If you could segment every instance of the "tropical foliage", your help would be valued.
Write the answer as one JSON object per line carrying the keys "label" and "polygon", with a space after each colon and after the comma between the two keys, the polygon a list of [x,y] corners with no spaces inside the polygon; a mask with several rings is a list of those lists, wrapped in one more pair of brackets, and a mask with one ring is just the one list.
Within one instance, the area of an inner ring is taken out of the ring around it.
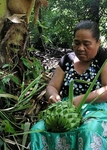
{"label": "tropical foliage", "polygon": [[[39,25],[43,27],[42,29],[42,33],[41,37],[43,42],[48,45],[51,46],[58,46],[66,48],[72,48],[73,32],[73,30],[75,26],[77,23],[78,22],[85,19],[89,19],[94,20],[98,22],[100,27],[102,40],[104,46],[106,46],[107,34],[107,1],[105,0],[74,0],[76,1],[68,0],[63,0],[61,1],[57,0],[55,1],[49,0],[49,4],[48,8],[45,8],[41,9],[41,16],[39,20],[41,24],[36,24],[37,28]],[[36,33],[32,40],[34,41],[35,39],[34,37],[40,33]],[[31,33],[33,33],[36,31],[32,30]]]}
{"label": "tropical foliage", "polygon": [[[48,0],[48,7],[42,7],[40,4],[47,5],[46,0],[40,0],[39,15],[38,20],[36,20],[34,25],[34,18],[37,18],[35,9],[29,10],[30,14],[27,14],[28,22],[23,19],[26,14],[21,14],[13,13],[13,16],[7,17],[6,13],[7,9],[6,0],[0,0],[0,20],[1,18],[0,27],[0,69],[0,119],[0,149],[12,150],[17,148],[22,150],[28,146],[29,140],[28,132],[33,123],[37,122],[38,115],[40,110],[45,108],[46,104],[47,105],[44,97],[45,89],[48,80],[45,81],[44,74],[50,70],[44,70],[41,62],[37,59],[35,54],[38,50],[45,53],[48,47],[49,51],[51,48],[56,49],[59,47],[66,49],[67,48],[72,48],[73,34],[73,29],[76,24],[81,20],[86,19],[90,19],[94,20],[98,22],[100,27],[102,40],[104,45],[106,46],[107,34],[107,0],[77,0],[73,1],[69,0],[58,0],[54,1],[52,0]],[[9,0],[11,10],[13,4],[12,0]],[[13,22],[14,18],[18,18],[16,22]],[[43,99],[41,103],[39,93]],[[14,3],[18,8],[19,0],[18,4]],[[32,7],[34,8],[34,4],[32,3]]]}

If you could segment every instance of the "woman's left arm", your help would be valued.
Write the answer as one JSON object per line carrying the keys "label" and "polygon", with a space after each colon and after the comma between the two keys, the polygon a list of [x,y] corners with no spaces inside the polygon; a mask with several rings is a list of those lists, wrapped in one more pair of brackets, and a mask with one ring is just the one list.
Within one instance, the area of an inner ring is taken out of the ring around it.
{"label": "woman's left arm", "polygon": [[[98,97],[96,101],[97,102],[107,102],[107,63],[106,63],[102,71],[101,75],[101,79],[102,87],[99,89],[97,89],[91,92],[88,96],[86,100],[86,103],[88,103],[95,99],[97,97]],[[82,100],[84,96],[84,94],[82,95],[80,95],[74,98],[73,101],[74,105],[76,106],[80,105],[79,104]]]}

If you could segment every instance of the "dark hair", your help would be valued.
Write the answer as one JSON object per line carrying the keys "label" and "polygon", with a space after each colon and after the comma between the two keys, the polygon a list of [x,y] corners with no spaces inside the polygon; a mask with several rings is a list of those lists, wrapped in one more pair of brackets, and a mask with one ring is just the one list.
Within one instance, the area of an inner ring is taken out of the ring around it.
{"label": "dark hair", "polygon": [[84,20],[86,21],[80,21],[82,22],[78,23],[74,30],[74,38],[75,36],[76,31],[80,30],[81,29],[91,30],[92,32],[93,37],[97,40],[95,41],[98,41],[100,36],[99,25],[95,22],[88,20]]}

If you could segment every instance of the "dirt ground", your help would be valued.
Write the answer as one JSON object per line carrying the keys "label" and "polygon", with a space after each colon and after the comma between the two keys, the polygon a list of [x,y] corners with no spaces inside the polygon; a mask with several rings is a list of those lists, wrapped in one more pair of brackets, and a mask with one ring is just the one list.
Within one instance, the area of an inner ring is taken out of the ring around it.
{"label": "dirt ground", "polygon": [[69,49],[63,48],[49,48],[44,51],[46,52],[41,52],[39,51],[35,52],[35,57],[37,58],[41,61],[43,68],[44,66],[45,72],[47,70],[51,71],[55,71],[54,70],[56,67],[61,57],[67,53],[73,50]]}

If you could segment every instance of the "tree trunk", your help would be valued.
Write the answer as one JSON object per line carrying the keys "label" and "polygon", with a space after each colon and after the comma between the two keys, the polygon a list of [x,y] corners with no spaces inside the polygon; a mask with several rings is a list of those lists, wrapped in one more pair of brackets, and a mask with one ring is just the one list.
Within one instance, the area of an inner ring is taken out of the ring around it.
{"label": "tree trunk", "polygon": [[[84,2],[86,14],[86,18],[88,15],[88,19],[93,20],[91,21],[96,21],[98,24],[100,19],[99,13],[100,1],[102,0],[86,0],[88,1],[85,0]],[[87,12],[87,10],[88,10],[88,11]]]}
{"label": "tree trunk", "polygon": [[92,2],[91,0],[90,7],[90,11],[89,9],[90,14],[88,15],[90,15],[90,19],[97,22],[98,24],[100,19],[99,14],[100,0],[93,0]]}

